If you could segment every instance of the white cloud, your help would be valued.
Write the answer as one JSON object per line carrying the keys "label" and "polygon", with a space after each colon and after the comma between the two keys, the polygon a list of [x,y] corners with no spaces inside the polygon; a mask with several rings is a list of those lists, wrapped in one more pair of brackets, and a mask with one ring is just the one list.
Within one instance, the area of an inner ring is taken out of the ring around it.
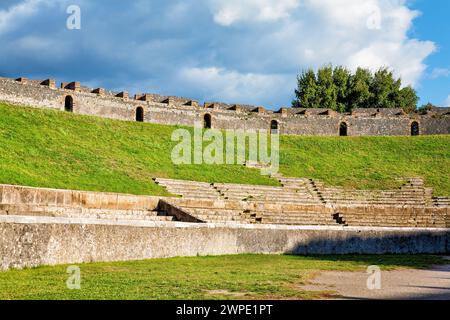
{"label": "white cloud", "polygon": [[[262,66],[269,67],[282,61],[286,69],[294,70],[312,66],[317,67],[327,63],[342,64],[352,69],[362,66],[375,70],[381,67],[388,67],[394,70],[397,75],[402,77],[405,85],[416,85],[426,69],[424,61],[436,48],[433,42],[408,38],[408,32],[413,24],[413,20],[421,13],[407,8],[405,0],[304,0],[299,4],[295,1],[217,1],[213,11],[216,23],[227,27],[237,22],[258,23],[263,20],[261,12],[267,11],[275,3],[279,3],[279,9],[274,11],[273,19],[279,20],[277,26],[270,26],[263,31],[259,29],[249,44],[243,44],[239,50],[247,50],[246,46],[252,46],[256,56],[246,57],[251,64],[255,61],[260,61]],[[240,36],[244,40],[250,40],[248,36]],[[240,32],[244,32],[241,27]]]}
{"label": "white cloud", "polygon": [[299,0],[248,0],[244,1],[240,0],[229,0],[225,1],[221,0],[213,0],[212,5],[214,16],[214,21],[219,24],[225,26],[229,26],[235,23],[242,22],[251,22],[256,21],[260,22],[269,21],[273,21],[288,17],[291,11],[299,6]]}
{"label": "white cloud", "polygon": [[37,13],[40,5],[49,3],[48,0],[24,0],[15,5],[12,6],[5,10],[0,10],[0,34],[14,29],[20,22],[29,17]]}
{"label": "white cloud", "polygon": [[229,102],[238,101],[245,101],[256,104],[256,101],[266,100],[272,98],[270,96],[274,90],[286,94],[286,89],[291,91],[293,83],[287,86],[286,78],[280,75],[269,75],[249,73],[243,74],[236,71],[232,71],[220,68],[211,67],[209,68],[185,68],[180,71],[178,75],[179,81],[188,85],[203,89],[204,99],[210,100],[224,99]]}
{"label": "white cloud", "polygon": [[446,100],[445,103],[446,106],[450,107],[450,95],[449,95]]}
{"label": "white cloud", "polygon": [[[436,49],[433,42],[414,39],[409,34],[414,20],[420,13],[408,8],[406,0],[240,0],[156,1],[136,0],[129,4],[119,0],[110,0],[107,7],[98,1],[76,0],[7,0],[0,10],[0,73],[11,75],[22,70],[25,64],[31,72],[27,76],[41,75],[59,77],[66,81],[77,79],[110,87],[141,91],[150,91],[209,100],[225,100],[231,103],[262,104],[276,106],[289,104],[293,97],[297,73],[307,67],[317,68],[325,64],[344,65],[352,69],[362,66],[373,70],[382,67],[389,67],[408,84],[417,85],[426,70],[425,59]],[[65,29],[64,8],[69,3],[80,4],[84,18],[81,31],[69,31]],[[443,74],[442,70],[434,73]]]}
{"label": "white cloud", "polygon": [[431,77],[432,79],[436,79],[442,77],[449,77],[450,75],[450,69],[444,68],[434,68],[431,73]]}

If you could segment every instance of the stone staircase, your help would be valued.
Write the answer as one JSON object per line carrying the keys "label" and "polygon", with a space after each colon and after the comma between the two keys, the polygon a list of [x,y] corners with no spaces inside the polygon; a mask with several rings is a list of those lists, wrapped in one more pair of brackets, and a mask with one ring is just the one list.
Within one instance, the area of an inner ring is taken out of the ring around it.
{"label": "stone staircase", "polygon": [[318,191],[325,203],[332,205],[364,205],[368,206],[372,205],[389,206],[425,206],[433,205],[432,189],[424,187],[424,183],[422,179],[418,178],[410,178],[402,187],[397,190],[350,190],[336,187],[332,188],[323,186],[322,184],[318,183]]}
{"label": "stone staircase", "polygon": [[224,199],[223,195],[215,188],[214,188],[213,184],[201,182],[179,180],[156,178],[155,177],[154,182],[166,188],[168,192],[169,192],[175,195],[178,195],[184,198],[197,199],[211,199],[213,200]]}
{"label": "stone staircase", "polygon": [[204,200],[188,198],[170,199],[171,204],[180,208],[201,222],[216,223],[234,223],[257,224],[305,225],[337,225],[337,223],[333,218],[333,213],[332,208],[314,204],[291,204],[267,201],[247,201],[225,200]]}
{"label": "stone staircase", "polygon": [[208,183],[189,181],[165,179],[157,178],[153,180],[158,184],[164,187],[171,193],[181,196],[182,198],[195,199],[200,199],[223,200],[256,202],[263,201],[267,201],[279,203],[286,203],[315,204],[322,203],[320,199],[308,189],[308,186],[284,187],[259,186],[253,185],[230,184],[218,183],[210,184]]}
{"label": "stone staircase", "polygon": [[450,207],[450,198],[444,197],[434,197],[432,200],[432,204],[437,207]]}
{"label": "stone staircase", "polygon": [[425,228],[444,228],[449,227],[448,222],[448,212],[447,208],[419,207],[379,207],[381,206],[371,207],[355,206],[357,207],[346,207],[334,208],[338,211],[339,218],[341,218],[345,225],[354,226],[383,227],[407,227],[416,228],[420,227]]}
{"label": "stone staircase", "polygon": [[288,178],[276,175],[282,187],[214,183],[214,184],[166,179],[154,179],[169,191],[182,197],[175,202],[178,206],[191,216],[201,222],[215,222],[259,224],[359,226],[429,227],[446,227],[449,204],[448,198],[432,198],[432,189],[424,187],[423,179],[417,178],[402,179],[405,183],[398,190],[353,190],[325,187],[322,183],[311,179]]}

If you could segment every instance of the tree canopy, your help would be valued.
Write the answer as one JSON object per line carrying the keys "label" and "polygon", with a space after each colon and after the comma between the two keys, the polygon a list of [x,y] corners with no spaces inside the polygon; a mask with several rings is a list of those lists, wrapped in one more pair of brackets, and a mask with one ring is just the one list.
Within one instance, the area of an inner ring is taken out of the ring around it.
{"label": "tree canopy", "polygon": [[353,73],[344,67],[340,66],[336,67],[326,66],[321,68],[316,72],[312,69],[305,70],[297,77],[298,85],[295,91],[296,99],[292,102],[293,107],[310,108],[325,108],[334,110],[342,113],[350,111],[357,108],[402,108],[407,112],[412,112],[416,111],[419,99],[415,90],[410,86],[402,87],[402,82],[400,78],[395,78],[393,72],[386,68],[382,68],[374,73],[367,69],[359,68]]}

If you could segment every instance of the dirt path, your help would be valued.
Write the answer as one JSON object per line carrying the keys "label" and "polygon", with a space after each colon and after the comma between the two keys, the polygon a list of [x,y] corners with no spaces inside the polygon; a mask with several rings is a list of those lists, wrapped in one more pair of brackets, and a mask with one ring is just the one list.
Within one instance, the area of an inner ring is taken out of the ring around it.
{"label": "dirt path", "polygon": [[381,272],[381,289],[369,290],[367,283],[370,275],[364,272],[324,272],[311,281],[309,285],[303,286],[302,289],[313,291],[335,291],[341,299],[378,299],[383,300],[387,299],[406,300],[450,300],[450,264],[433,267],[427,270],[407,270],[385,271]]}

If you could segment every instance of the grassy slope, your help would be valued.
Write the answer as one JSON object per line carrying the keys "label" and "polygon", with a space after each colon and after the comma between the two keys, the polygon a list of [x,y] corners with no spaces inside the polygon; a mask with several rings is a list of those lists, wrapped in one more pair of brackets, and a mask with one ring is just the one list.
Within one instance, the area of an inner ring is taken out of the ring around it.
{"label": "grassy slope", "polygon": [[350,188],[373,189],[384,189],[397,187],[394,178],[413,177],[419,176],[425,178],[426,185],[434,188],[436,195],[450,195],[450,136],[395,137],[379,137],[313,138],[283,137],[281,145],[281,172],[289,176],[308,177],[319,179],[330,185],[336,185]]}
{"label": "grassy slope", "polygon": [[251,170],[242,166],[211,166],[203,165],[175,166],[171,160],[171,152],[176,143],[171,141],[171,134],[176,127],[108,120],[96,117],[81,116],[49,110],[42,110],[10,106],[0,104],[0,145],[3,151],[0,155],[0,183],[5,183],[31,186],[118,192],[138,194],[166,195],[164,189],[153,183],[152,177],[161,177],[212,182],[231,182],[275,185],[274,180],[261,176],[257,170]]}
{"label": "grassy slope", "polygon": [[[275,185],[276,181],[260,175],[259,171],[237,166],[214,166],[200,165],[178,166],[172,164],[170,157],[172,148],[176,143],[170,141],[172,132],[177,127],[126,122],[76,115],[54,111],[10,106],[0,103],[0,183],[18,184],[32,186],[119,192],[141,194],[165,195],[165,191],[150,180],[154,177],[165,177],[190,180]],[[435,194],[450,196],[449,170],[450,166],[450,136],[430,136],[426,137],[308,138],[304,137],[281,137],[281,170],[285,175],[320,179],[328,184],[359,188],[388,188],[396,186],[392,179],[396,177],[423,176],[428,185],[435,188]]]}
{"label": "grassy slope", "polygon": [[[299,287],[318,271],[324,270],[343,271],[364,271],[370,265],[378,265],[383,270],[390,270],[400,268],[420,268],[435,264],[442,263],[442,258],[434,256],[335,256],[308,257],[265,255],[239,255],[235,256],[179,258],[123,262],[86,264],[80,265],[81,277],[81,290],[68,290],[65,285],[68,278],[67,266],[46,267],[24,270],[16,270],[0,273],[0,299],[170,299],[231,299],[235,298],[258,299],[279,299],[290,298],[311,299],[323,297],[326,293],[304,291]],[[243,297],[220,294],[211,295],[211,291],[220,290],[233,293],[248,293]]]}

